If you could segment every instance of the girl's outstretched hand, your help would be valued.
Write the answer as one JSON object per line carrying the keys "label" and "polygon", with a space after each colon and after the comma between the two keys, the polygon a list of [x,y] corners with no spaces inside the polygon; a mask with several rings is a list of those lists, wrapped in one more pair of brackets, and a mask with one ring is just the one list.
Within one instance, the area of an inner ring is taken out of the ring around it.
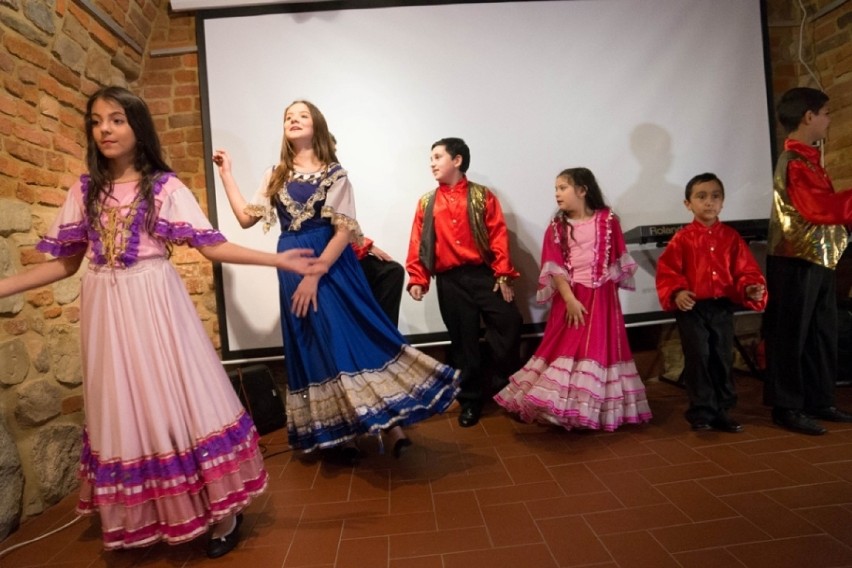
{"label": "girl's outstretched hand", "polygon": [[314,252],[310,249],[291,249],[277,254],[276,268],[305,275],[321,273],[325,273],[325,266],[314,256]]}
{"label": "girl's outstretched hand", "polygon": [[229,155],[226,150],[220,149],[216,149],[213,154],[213,161],[218,167],[218,172],[221,177],[231,172],[231,160]]}

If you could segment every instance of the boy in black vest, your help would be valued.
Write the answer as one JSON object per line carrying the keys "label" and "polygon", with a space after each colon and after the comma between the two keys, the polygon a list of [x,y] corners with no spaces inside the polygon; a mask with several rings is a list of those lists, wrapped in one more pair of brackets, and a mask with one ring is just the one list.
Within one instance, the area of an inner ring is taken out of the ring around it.
{"label": "boy in black vest", "polygon": [[431,151],[431,169],[439,187],[420,198],[413,223],[406,268],[409,275],[408,292],[418,302],[428,290],[431,277],[435,276],[440,311],[450,337],[452,364],[461,370],[459,400],[462,410],[458,420],[461,427],[470,427],[478,423],[487,386],[483,372],[479,345],[480,319],[485,323],[485,340],[490,348],[499,379],[505,384],[509,375],[519,368],[519,347],[522,318],[515,304],[511,280],[520,276],[510,261],[508,232],[499,201],[488,188],[469,181],[465,175],[470,161],[470,150],[461,138],[445,138],[433,143]]}

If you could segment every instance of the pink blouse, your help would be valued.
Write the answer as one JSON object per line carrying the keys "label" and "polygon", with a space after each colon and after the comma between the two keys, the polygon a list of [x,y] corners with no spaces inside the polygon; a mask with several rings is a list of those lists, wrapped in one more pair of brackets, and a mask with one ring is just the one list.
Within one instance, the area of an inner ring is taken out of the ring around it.
{"label": "pink blouse", "polygon": [[137,198],[138,182],[116,183],[112,195],[102,203],[99,227],[90,227],[85,212],[85,196],[88,189],[89,177],[85,175],[69,189],[67,197],[53,224],[36,248],[54,256],[72,256],[84,251],[92,264],[127,268],[141,259],[167,256],[168,243],[204,246],[225,242],[225,237],[210,224],[192,193],[173,173],[164,173],[155,181],[154,189],[157,212],[153,235],[144,229],[147,206],[145,202]]}

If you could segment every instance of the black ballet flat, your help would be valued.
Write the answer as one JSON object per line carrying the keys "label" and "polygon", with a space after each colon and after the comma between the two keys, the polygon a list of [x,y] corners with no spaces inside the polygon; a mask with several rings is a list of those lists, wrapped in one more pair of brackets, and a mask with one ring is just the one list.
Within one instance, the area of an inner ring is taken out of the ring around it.
{"label": "black ballet flat", "polygon": [[406,437],[398,439],[394,444],[392,449],[392,453],[395,459],[399,459],[402,455],[406,448],[411,447],[412,443],[410,439]]}
{"label": "black ballet flat", "polygon": [[239,529],[243,519],[243,515],[241,513],[236,516],[236,524],[233,530],[225,536],[208,539],[206,553],[207,557],[212,559],[222,557],[234,549],[238,545],[240,538],[240,534]]}

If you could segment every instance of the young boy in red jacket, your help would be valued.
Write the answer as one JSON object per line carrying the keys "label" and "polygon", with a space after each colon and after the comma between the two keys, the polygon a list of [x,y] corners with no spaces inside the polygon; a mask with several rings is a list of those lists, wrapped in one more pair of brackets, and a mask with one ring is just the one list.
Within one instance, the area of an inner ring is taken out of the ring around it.
{"label": "young boy in red jacket", "polygon": [[694,215],[694,221],[677,232],[659,258],[656,273],[656,287],[663,310],[675,311],[685,362],[683,377],[690,404],[685,414],[694,431],[715,430],[734,433],[741,432],[743,427],[727,414],[734,407],[737,397],[732,378],[734,327],[733,312],[739,306],[758,311],[766,306],[766,281],[748,246],[736,230],[720,222],[719,217],[724,201],[724,185],[714,173],[704,173],[694,177],[687,183],[684,204]]}

